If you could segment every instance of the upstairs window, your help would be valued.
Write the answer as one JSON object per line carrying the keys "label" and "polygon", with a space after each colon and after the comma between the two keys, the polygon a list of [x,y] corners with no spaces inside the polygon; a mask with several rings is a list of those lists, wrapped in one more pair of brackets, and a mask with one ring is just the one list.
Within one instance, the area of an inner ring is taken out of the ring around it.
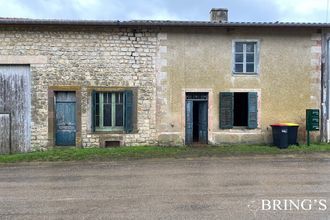
{"label": "upstairs window", "polygon": [[257,74],[258,70],[258,42],[256,41],[235,41],[233,44],[234,49],[233,62],[233,73],[236,74]]}

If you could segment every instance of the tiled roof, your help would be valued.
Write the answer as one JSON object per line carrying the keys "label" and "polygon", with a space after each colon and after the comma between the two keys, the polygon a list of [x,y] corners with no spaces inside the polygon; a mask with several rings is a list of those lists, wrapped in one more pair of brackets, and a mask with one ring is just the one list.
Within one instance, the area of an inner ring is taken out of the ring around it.
{"label": "tiled roof", "polygon": [[14,18],[0,18],[0,25],[66,25],[89,26],[143,26],[176,27],[183,27],[187,26],[198,27],[305,27],[326,28],[330,28],[330,23],[307,23],[285,22],[226,22],[222,23],[206,21],[184,21],[162,20],[132,20],[128,21],[102,20],[69,20],[47,19],[36,19]]}

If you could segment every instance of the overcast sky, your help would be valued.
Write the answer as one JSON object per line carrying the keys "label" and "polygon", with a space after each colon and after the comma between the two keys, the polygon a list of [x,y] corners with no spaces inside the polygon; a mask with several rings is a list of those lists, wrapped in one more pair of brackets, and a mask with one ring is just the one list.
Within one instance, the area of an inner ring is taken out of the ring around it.
{"label": "overcast sky", "polygon": [[326,22],[327,6],[327,0],[0,0],[0,17],[44,18],[69,19],[94,19],[117,20],[133,20],[142,19],[165,20],[209,20],[209,10],[214,7],[223,7],[229,9],[229,21],[284,21],[307,22]]}

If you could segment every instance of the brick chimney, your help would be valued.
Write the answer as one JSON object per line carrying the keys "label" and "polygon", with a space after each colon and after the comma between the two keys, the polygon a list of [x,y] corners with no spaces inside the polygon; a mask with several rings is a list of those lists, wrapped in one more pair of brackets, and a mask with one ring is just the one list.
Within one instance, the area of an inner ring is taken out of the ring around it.
{"label": "brick chimney", "polygon": [[228,22],[228,9],[224,8],[212,8],[210,12],[210,21],[212,22],[223,23]]}

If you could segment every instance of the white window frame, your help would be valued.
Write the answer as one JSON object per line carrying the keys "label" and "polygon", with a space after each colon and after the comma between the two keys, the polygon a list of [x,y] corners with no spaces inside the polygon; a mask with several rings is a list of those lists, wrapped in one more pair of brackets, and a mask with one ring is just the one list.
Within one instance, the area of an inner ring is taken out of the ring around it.
{"label": "white window frame", "polygon": [[[260,45],[260,41],[256,39],[236,39],[232,41],[232,71],[233,75],[258,75],[259,73],[259,63]],[[255,43],[254,54],[254,71],[252,72],[247,72],[246,69],[246,44],[243,43],[254,43]],[[236,72],[235,65],[236,64],[235,59],[236,52],[235,47],[236,43],[241,43],[245,44],[243,46],[243,72]]]}

